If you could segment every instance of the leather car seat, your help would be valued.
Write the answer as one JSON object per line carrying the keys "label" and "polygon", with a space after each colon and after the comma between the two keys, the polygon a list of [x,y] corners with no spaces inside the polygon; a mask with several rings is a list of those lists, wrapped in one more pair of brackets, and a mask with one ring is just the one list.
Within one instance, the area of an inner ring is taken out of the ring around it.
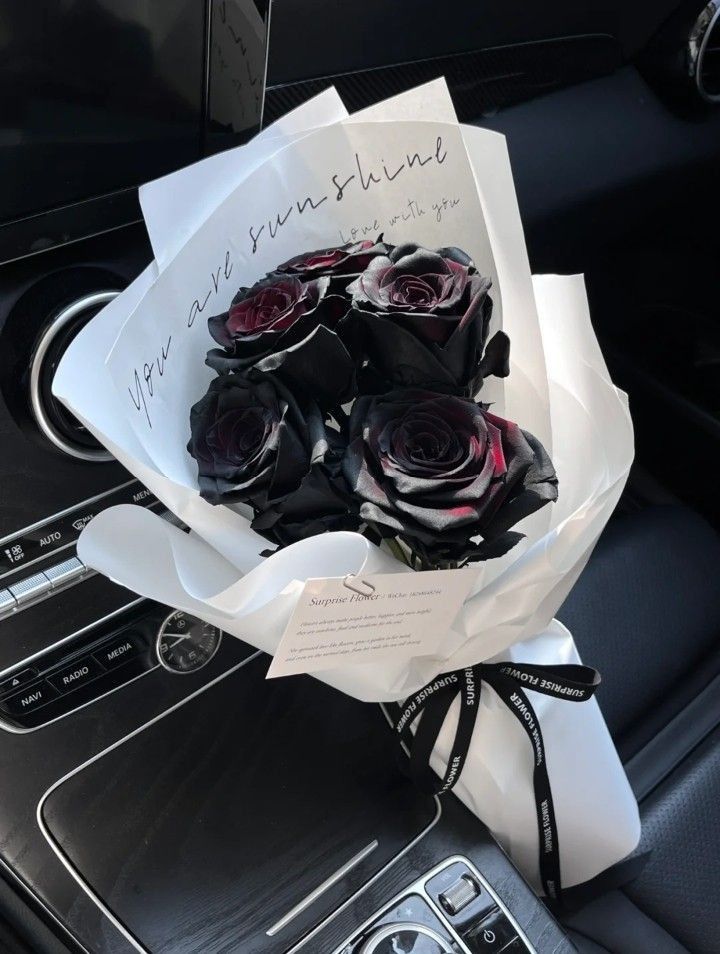
{"label": "leather car seat", "polygon": [[643,834],[639,851],[649,853],[640,875],[621,889],[609,892],[563,920],[580,952],[671,954],[684,950],[699,954],[720,952],[720,621],[720,538],[702,518],[683,507],[665,506],[613,518],[585,570],[558,615],[572,631],[584,661],[600,670],[603,680],[597,696],[642,809]]}

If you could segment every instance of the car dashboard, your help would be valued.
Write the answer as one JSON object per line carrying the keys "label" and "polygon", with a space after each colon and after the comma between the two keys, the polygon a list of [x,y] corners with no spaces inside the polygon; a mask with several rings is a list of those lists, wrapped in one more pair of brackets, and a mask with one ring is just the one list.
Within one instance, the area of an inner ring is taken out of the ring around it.
{"label": "car dashboard", "polygon": [[[367,954],[389,952],[572,951],[572,942],[481,824],[456,799],[424,796],[405,777],[387,710],[342,696],[309,677],[265,682],[269,659],[249,646],[169,607],[139,598],[84,566],[75,552],[78,534],[99,511],[119,502],[135,503],[176,519],[52,401],[51,377],[69,337],[147,265],[152,253],[136,208],[117,222],[107,202],[101,213],[58,205],[42,224],[38,211],[0,225],[0,701],[0,863],[9,895],[0,901],[10,922],[15,898],[27,907],[28,949],[100,952],[242,952],[246,954]],[[700,197],[720,159],[720,115],[675,63],[704,4],[653,2],[537,5],[417,2],[349,4],[276,0],[273,10],[264,120],[266,124],[332,83],[353,110],[439,75],[446,75],[461,119],[506,133],[531,259],[537,271],[582,269],[593,250],[611,243],[620,213],[626,230],[642,225],[665,182],[687,176]]]}

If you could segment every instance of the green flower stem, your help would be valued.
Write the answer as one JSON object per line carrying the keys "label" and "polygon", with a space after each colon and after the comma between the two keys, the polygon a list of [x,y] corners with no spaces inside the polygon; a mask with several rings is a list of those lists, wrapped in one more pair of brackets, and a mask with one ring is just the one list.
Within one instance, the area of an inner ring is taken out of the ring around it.
{"label": "green flower stem", "polygon": [[386,541],[390,550],[397,559],[412,568],[409,556],[405,551],[396,538],[391,538]]}

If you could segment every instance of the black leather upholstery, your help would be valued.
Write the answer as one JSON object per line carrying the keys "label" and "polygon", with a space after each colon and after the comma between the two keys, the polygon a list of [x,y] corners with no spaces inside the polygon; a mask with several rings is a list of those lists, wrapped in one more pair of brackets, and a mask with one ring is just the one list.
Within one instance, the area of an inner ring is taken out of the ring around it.
{"label": "black leather upholstery", "polygon": [[647,914],[662,924],[691,951],[716,954],[720,949],[720,730],[715,730],[665,781],[642,805],[643,833],[641,847],[653,849],[641,876],[626,889],[628,896]]}
{"label": "black leather upholstery", "polygon": [[720,658],[714,659],[720,633],[720,588],[714,580],[714,569],[720,566],[720,538],[704,520],[685,508],[668,506],[652,508],[633,515],[616,517],[605,531],[584,573],[558,614],[573,634],[584,661],[600,670],[603,679],[597,698],[624,760],[635,754],[663,726],[720,670]]}
{"label": "black leather upholstery", "polygon": [[[640,850],[651,852],[641,875],[623,890],[610,892],[564,920],[579,951],[589,954],[606,951],[621,954],[673,954],[685,950],[698,954],[716,954],[720,949],[720,707],[715,702],[715,684],[720,692],[720,591],[716,576],[720,562],[720,536],[698,516],[682,507],[659,507],[612,520],[579,582],[558,615],[571,628],[585,661],[601,670],[603,682],[598,698],[619,749],[630,769],[643,767],[642,780],[637,771],[629,773],[638,791],[650,793],[641,801],[643,832]],[[656,773],[653,782],[647,783],[648,766]]]}
{"label": "black leather upholstery", "polygon": [[594,954],[610,952],[614,954],[684,954],[687,949],[669,935],[663,928],[634,905],[622,891],[612,891],[589,904],[581,911],[566,919],[565,923],[574,942],[581,954]]}

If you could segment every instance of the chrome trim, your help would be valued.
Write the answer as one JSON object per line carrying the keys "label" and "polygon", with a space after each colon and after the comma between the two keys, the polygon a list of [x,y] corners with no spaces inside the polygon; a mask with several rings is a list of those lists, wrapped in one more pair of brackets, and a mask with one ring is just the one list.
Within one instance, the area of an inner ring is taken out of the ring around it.
{"label": "chrome trim", "polygon": [[25,568],[30,567],[47,560],[51,557],[64,551],[75,545],[77,541],[69,541],[69,542],[31,560],[20,563],[15,568],[0,572],[0,580],[2,580],[19,573]]}
{"label": "chrome trim", "polygon": [[[76,510],[80,509],[135,483],[141,484],[135,477],[131,479],[91,497],[80,501],[64,509],[8,535],[0,539],[0,547],[4,545],[26,535],[31,532],[72,513]],[[68,544],[53,550],[31,562],[34,563],[48,558],[50,554],[58,552],[73,544]],[[2,573],[1,577],[17,572],[32,563],[25,563],[18,565],[15,569]]]}
{"label": "chrome trim", "polygon": [[27,895],[36,903],[56,926],[62,936],[67,938],[82,954],[93,954],[75,935],[70,929],[53,911],[45,902],[12,868],[4,859],[0,856],[0,867],[20,891],[22,900],[22,895]]}
{"label": "chrome trim", "polygon": [[[84,762],[57,780],[41,797],[36,810],[36,818],[39,828],[49,845],[60,861],[79,886],[129,943],[141,954],[152,954],[149,950],[143,947],[129,932],[91,888],[62,852],[45,825],[42,814],[45,802],[60,785],[108,753],[173,712],[263,654],[258,651],[196,691]],[[442,808],[439,798],[435,795],[436,813],[427,826],[371,878],[299,942],[284,953],[294,954],[367,889],[422,840],[438,822],[442,814]]]}
{"label": "chrome trim", "polygon": [[[433,796],[436,804],[436,813],[427,826],[371,878],[324,919],[303,938],[285,952],[285,954],[294,954],[302,949],[307,942],[311,940],[371,886],[388,872],[390,868],[394,865],[411,850],[433,829],[440,819],[442,814],[442,807],[439,797]],[[342,947],[337,952],[340,954]]]}
{"label": "chrome trim", "polygon": [[[31,576],[21,579],[9,586],[7,591],[15,598],[15,605],[6,604],[0,607],[0,622],[4,622],[12,618],[20,612],[35,606],[96,575],[96,571],[87,567],[76,557],[79,567],[72,573],[65,573],[64,579],[54,580],[48,576],[47,572],[70,563],[70,559]],[[28,591],[28,586],[33,581],[38,581],[32,590]],[[42,577],[47,582],[43,585],[40,579]]]}
{"label": "chrome trim", "polygon": [[[706,101],[712,103],[720,103],[720,91],[713,94],[708,92],[704,87],[701,76],[705,54],[711,34],[718,23],[720,15],[720,0],[710,0],[700,13],[689,34],[687,46],[687,53],[688,73],[695,83],[699,95]],[[720,43],[720,30],[718,39]]]}
{"label": "chrome trim", "polygon": [[75,317],[93,307],[106,304],[119,295],[119,290],[107,290],[86,295],[61,310],[44,329],[38,341],[31,359],[29,385],[31,406],[37,423],[41,431],[55,447],[74,458],[90,462],[105,462],[113,460],[113,456],[104,448],[93,449],[70,443],[55,427],[46,412],[40,391],[40,375],[47,352],[56,335]]}
{"label": "chrome trim", "polygon": [[[332,952],[332,954],[342,954],[352,944],[356,943],[362,933],[373,925],[384,913],[398,904],[406,897],[412,894],[420,894],[430,907],[464,954],[472,954],[455,930],[440,905],[436,904],[433,898],[426,889],[427,882],[451,865],[458,862],[464,864],[492,898],[516,931],[518,937],[526,947],[528,954],[538,954],[529,941],[525,933],[512,914],[493,888],[468,858],[460,855],[454,855],[447,858],[392,898],[389,902],[385,903]],[[293,949],[286,954],[292,954]]]}
{"label": "chrome trim", "polygon": [[266,936],[273,936],[285,928],[289,923],[310,906],[324,893],[339,881],[378,848],[379,844],[378,840],[374,840],[351,858],[324,881],[314,889],[266,931]]}
{"label": "chrome trim", "polygon": [[136,736],[244,666],[262,654],[259,650],[175,704],[84,762],[57,780],[43,795],[37,805],[36,818],[40,831],[57,857],[82,890],[134,949],[142,954],[152,954],[149,950],[141,945],[98,896],[64,854],[47,828],[42,815],[44,804],[51,794],[62,784],[102,757]]}
{"label": "chrome trim", "polygon": [[[142,603],[145,599],[141,597],[121,606],[115,610],[79,629],[33,654],[24,658],[5,669],[0,671],[0,680],[29,665],[40,657],[83,634],[129,609]],[[0,730],[9,728],[0,723]]]}
{"label": "chrome trim", "polygon": [[408,931],[431,939],[442,948],[443,954],[454,954],[453,948],[449,946],[447,941],[432,929],[419,923],[411,922],[398,922],[394,924],[390,924],[382,927],[368,939],[366,943],[361,949],[359,954],[375,954],[378,945],[399,932]]}
{"label": "chrome trim", "polygon": [[48,567],[43,570],[44,574],[50,582],[53,591],[60,590],[70,583],[79,580],[89,569],[81,562],[77,556],[73,556],[61,562]]}
{"label": "chrome trim", "polygon": [[51,582],[42,571],[35,574],[21,579],[7,588],[14,597],[17,604],[17,609],[24,608],[50,592],[51,588]]}
{"label": "chrome trim", "polygon": [[[198,672],[211,662],[215,657],[220,647],[222,641],[223,631],[218,627],[214,627],[219,633],[218,640],[212,653],[207,659],[198,666],[192,669],[184,671],[172,668],[163,658],[161,651],[161,642],[165,634],[165,628],[172,618],[183,610],[174,609],[161,623],[155,638],[154,651],[158,662],[161,667],[171,674],[177,676],[192,675]],[[190,613],[184,614],[203,623],[204,621]]]}
{"label": "chrome trim", "polygon": [[[101,694],[37,726],[31,727],[20,727],[0,722],[0,728],[13,734],[24,735],[41,730],[102,700],[116,692],[123,689],[152,672],[154,672],[161,667],[157,664],[141,672],[132,678],[113,687]],[[55,699],[48,701],[58,701]]]}

